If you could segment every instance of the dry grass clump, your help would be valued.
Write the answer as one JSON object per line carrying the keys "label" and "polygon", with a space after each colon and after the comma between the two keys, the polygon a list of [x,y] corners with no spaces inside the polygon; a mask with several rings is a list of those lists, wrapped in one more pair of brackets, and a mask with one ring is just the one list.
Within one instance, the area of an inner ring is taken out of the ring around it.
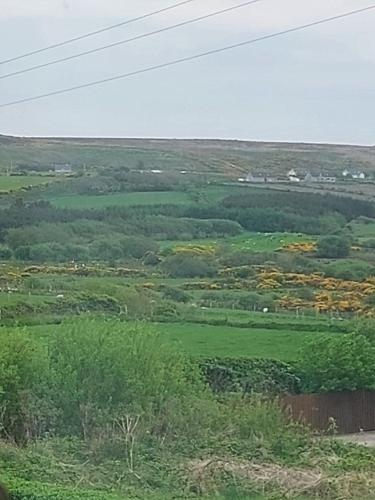
{"label": "dry grass clump", "polygon": [[318,469],[305,469],[291,468],[274,464],[261,464],[233,459],[227,460],[215,457],[206,459],[190,461],[187,467],[190,484],[202,495],[217,493],[228,483],[237,485],[243,489],[248,489],[252,492],[272,498],[308,498],[344,500],[355,499],[367,499],[374,498],[375,486],[375,476],[365,473],[348,473],[335,476],[329,476]]}

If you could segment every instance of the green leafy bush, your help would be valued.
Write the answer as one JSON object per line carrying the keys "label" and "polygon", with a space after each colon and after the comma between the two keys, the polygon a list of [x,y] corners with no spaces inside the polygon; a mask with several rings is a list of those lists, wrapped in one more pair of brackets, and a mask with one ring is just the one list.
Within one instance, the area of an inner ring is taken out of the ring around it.
{"label": "green leafy bush", "polygon": [[4,437],[11,437],[18,442],[43,434],[47,429],[52,427],[55,415],[54,407],[50,399],[50,388],[47,383],[51,375],[46,347],[28,337],[23,331],[1,330],[0,335],[1,348],[0,353],[0,434]]}
{"label": "green leafy bush", "polygon": [[184,357],[167,344],[164,345],[155,333],[140,326],[131,326],[114,321],[88,323],[84,321],[66,325],[60,333],[51,336],[50,347],[51,366],[54,373],[55,402],[61,413],[60,428],[72,433],[82,433],[87,435],[104,422],[120,416],[124,411],[129,414],[141,415],[151,423],[156,412],[165,423],[172,432],[175,420],[172,414],[175,410],[172,403],[177,397],[180,401],[178,411],[189,412],[189,400],[193,385],[199,393],[199,384],[198,379]]}
{"label": "green leafy bush", "polygon": [[358,281],[360,281],[374,275],[375,271],[375,267],[374,266],[362,261],[344,260],[342,261],[332,262],[325,266],[323,269],[326,276],[331,276],[340,279]]}
{"label": "green leafy bush", "polygon": [[169,276],[174,277],[184,277],[186,278],[191,277],[214,277],[217,273],[217,264],[210,258],[199,257],[190,255],[173,255],[167,257],[162,264],[162,267]]}
{"label": "green leafy bush", "polygon": [[205,378],[214,392],[219,393],[223,392],[262,393],[295,393],[300,391],[300,380],[293,366],[276,360],[260,359],[249,359],[215,358],[205,360],[200,362],[200,366]]}
{"label": "green leafy bush", "polygon": [[317,247],[317,254],[319,257],[336,259],[337,258],[344,258],[348,256],[350,252],[351,247],[351,243],[349,239],[341,236],[326,236],[321,238],[318,242]]}
{"label": "green leafy bush", "polygon": [[375,346],[364,335],[354,334],[349,334],[330,336],[322,336],[307,344],[302,351],[299,365],[302,381],[302,392],[320,392],[368,389],[375,389],[375,374],[373,368],[375,361]]}
{"label": "green leafy bush", "polygon": [[73,488],[62,487],[35,482],[11,479],[7,482],[10,494],[10,500],[93,500],[120,500],[119,496],[101,491],[91,491]]}
{"label": "green leafy bush", "polygon": [[162,292],[165,298],[172,300],[176,302],[180,302],[184,303],[188,302],[191,298],[191,297],[188,293],[181,289],[176,287],[166,286],[162,287]]}

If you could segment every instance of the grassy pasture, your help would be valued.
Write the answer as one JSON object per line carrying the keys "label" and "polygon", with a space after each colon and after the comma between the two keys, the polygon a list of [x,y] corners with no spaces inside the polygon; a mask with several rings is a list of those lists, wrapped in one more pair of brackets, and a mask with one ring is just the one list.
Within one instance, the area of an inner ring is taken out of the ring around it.
{"label": "grassy pasture", "polygon": [[[270,358],[285,361],[292,361],[298,359],[299,351],[305,342],[311,340],[318,334],[329,332],[323,328],[317,332],[309,332],[303,331],[303,321],[301,325],[301,330],[295,331],[289,331],[286,324],[284,329],[273,330],[269,328],[250,328],[222,326],[215,326],[207,324],[176,322],[178,323],[147,323],[165,339],[176,344],[189,355],[199,358],[204,357],[235,357]],[[26,332],[39,338],[47,337],[54,331],[59,330],[63,335],[64,329],[69,328],[69,320],[63,324],[44,324],[24,327]],[[75,322],[80,321],[78,318],[70,320]],[[127,328],[125,321],[124,326],[124,334]]]}
{"label": "grassy pasture", "polygon": [[17,190],[29,186],[37,186],[48,182],[56,179],[55,177],[47,176],[22,176],[24,175],[18,176],[10,176],[0,175],[0,191],[4,191]]}
{"label": "grassy pasture", "polygon": [[96,196],[82,195],[63,196],[49,199],[55,206],[63,208],[98,208],[98,209],[109,206],[121,206],[144,205],[167,204],[185,204],[189,202],[190,198],[188,194],[184,192],[172,191],[167,192],[140,192],[118,193],[107,195],[100,195]]}
{"label": "grassy pasture", "polygon": [[361,223],[354,223],[350,224],[353,236],[360,239],[375,238],[375,221],[367,224]]}
{"label": "grassy pasture", "polygon": [[291,313],[293,312],[275,313],[265,313],[257,311],[250,311],[220,308],[192,309],[187,313],[187,317],[203,322],[213,320],[221,320],[225,319],[240,324],[245,324],[251,321],[264,324],[264,325],[277,323],[279,325],[298,325],[302,331],[307,327],[311,327],[320,328],[323,333],[329,329],[335,330],[334,325],[339,324],[341,328],[343,324],[347,327],[348,321],[331,320],[328,316],[310,314],[310,315]]}
{"label": "grassy pasture", "polygon": [[301,242],[314,241],[312,237],[307,235],[303,235],[299,233],[260,233],[246,232],[240,235],[231,238],[211,239],[205,239],[189,241],[165,241],[161,243],[162,248],[172,248],[187,245],[228,246],[234,250],[243,250],[253,252],[275,251],[288,244]]}
{"label": "grassy pasture", "polygon": [[65,208],[80,208],[84,209],[91,208],[95,208],[99,209],[109,206],[123,206],[146,205],[169,204],[191,204],[196,202],[196,196],[203,202],[210,203],[214,203],[229,195],[238,192],[240,188],[227,186],[205,186],[197,192],[181,191],[131,192],[116,193],[104,195],[66,195],[47,198],[51,203],[58,207]]}
{"label": "grassy pasture", "polygon": [[9,305],[16,305],[22,302],[23,303],[35,306],[42,304],[46,302],[50,302],[56,299],[52,296],[48,295],[41,295],[22,293],[16,293],[0,292],[0,308]]}
{"label": "grassy pasture", "polygon": [[256,252],[269,251],[273,251],[277,250],[285,245],[304,241],[314,241],[310,236],[294,233],[246,233],[236,237],[231,240],[230,244],[233,249],[239,250],[258,251]]}
{"label": "grassy pasture", "polygon": [[274,331],[265,329],[251,329],[194,324],[184,324],[180,323],[166,324],[155,324],[158,332],[172,342],[178,343],[187,353],[196,357],[236,357],[271,358],[286,361],[297,360],[300,349],[305,342],[313,339],[316,334],[309,332],[291,332],[287,330]]}

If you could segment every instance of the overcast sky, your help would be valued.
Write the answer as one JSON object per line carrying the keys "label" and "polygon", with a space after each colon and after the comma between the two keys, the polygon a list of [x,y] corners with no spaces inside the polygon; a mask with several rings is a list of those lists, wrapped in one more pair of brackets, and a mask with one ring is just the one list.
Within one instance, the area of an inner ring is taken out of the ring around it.
{"label": "overcast sky", "polygon": [[[181,65],[75,92],[0,110],[0,134],[51,136],[184,137],[375,144],[375,10],[304,31]],[[372,0],[263,0],[258,3],[199,23],[49,68],[0,81],[0,103],[123,73],[249,39],[268,33],[370,5]],[[176,3],[179,0],[0,0],[0,61],[4,59]],[[188,5],[65,47],[5,65],[0,65],[0,75],[166,26],[240,3],[245,0],[196,0]]]}

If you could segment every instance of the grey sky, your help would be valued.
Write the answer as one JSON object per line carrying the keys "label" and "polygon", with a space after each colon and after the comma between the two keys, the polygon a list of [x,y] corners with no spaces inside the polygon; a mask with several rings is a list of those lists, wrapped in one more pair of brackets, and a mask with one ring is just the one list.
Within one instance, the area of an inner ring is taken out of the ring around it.
{"label": "grey sky", "polygon": [[[0,133],[22,135],[177,137],[205,137],[375,144],[375,10],[370,12],[305,31],[175,67],[73,93],[0,110]],[[213,19],[64,64],[5,80],[0,81],[0,103],[122,73],[240,41],[317,19],[370,5],[372,0],[264,0],[259,3]],[[44,0],[1,0],[0,17],[0,60],[172,4],[178,0]],[[138,23],[62,48],[0,67],[1,74],[149,31],[236,4],[242,0],[197,0],[191,4]]]}

